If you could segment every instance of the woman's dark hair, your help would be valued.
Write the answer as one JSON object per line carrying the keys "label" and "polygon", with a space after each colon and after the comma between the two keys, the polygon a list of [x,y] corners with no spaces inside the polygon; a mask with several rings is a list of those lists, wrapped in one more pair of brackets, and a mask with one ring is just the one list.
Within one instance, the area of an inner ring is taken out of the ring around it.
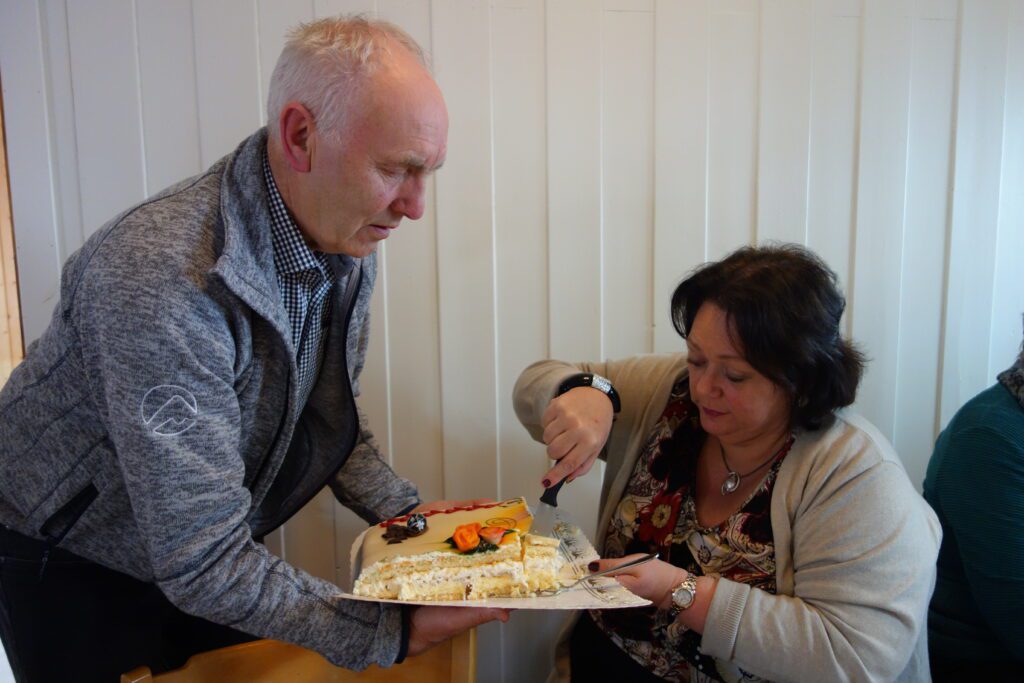
{"label": "woman's dark hair", "polygon": [[684,339],[688,336],[698,311],[705,302],[712,302],[726,314],[734,341],[750,365],[789,394],[793,401],[790,424],[812,430],[820,428],[837,409],[853,403],[865,362],[863,354],[840,334],[840,321],[845,305],[835,274],[816,254],[798,245],[780,244],[739,249],[722,260],[698,267],[675,289],[671,303],[673,325]]}

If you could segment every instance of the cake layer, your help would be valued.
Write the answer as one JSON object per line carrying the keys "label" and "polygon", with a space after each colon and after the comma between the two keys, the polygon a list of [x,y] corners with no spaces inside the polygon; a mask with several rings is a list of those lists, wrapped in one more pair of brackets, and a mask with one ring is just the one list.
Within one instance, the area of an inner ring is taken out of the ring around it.
{"label": "cake layer", "polygon": [[452,600],[526,596],[541,589],[556,586],[564,562],[558,554],[558,540],[527,534],[533,519],[523,498],[501,502],[426,514],[426,528],[421,530],[423,520],[406,516],[383,522],[364,536],[362,551],[362,570],[355,584],[354,594],[385,599],[416,600]]}

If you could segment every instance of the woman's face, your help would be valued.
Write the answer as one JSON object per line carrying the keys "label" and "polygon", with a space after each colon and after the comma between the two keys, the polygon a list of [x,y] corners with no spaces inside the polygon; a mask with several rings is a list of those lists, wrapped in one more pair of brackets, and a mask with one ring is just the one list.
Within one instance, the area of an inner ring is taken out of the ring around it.
{"label": "woman's face", "polygon": [[687,339],[688,353],[689,383],[692,401],[699,407],[701,424],[705,431],[717,437],[725,444],[743,444],[777,438],[789,429],[791,401],[786,392],[751,366],[733,340],[725,312],[713,303],[705,302],[698,311]]}

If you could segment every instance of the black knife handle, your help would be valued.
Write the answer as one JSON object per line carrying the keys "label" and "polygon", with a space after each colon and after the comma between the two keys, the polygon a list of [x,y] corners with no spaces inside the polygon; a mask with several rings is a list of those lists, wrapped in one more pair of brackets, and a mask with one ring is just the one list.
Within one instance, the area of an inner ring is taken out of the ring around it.
{"label": "black knife handle", "polygon": [[565,478],[548,488],[546,488],[540,499],[543,502],[553,507],[557,507],[557,496],[559,491],[565,482]]}

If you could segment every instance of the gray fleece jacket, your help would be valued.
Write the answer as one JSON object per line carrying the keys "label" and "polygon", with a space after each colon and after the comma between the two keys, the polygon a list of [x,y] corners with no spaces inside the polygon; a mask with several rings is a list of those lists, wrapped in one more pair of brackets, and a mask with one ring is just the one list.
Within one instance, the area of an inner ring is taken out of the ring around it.
{"label": "gray fleece jacket", "polygon": [[330,257],[337,275],[322,371],[305,405],[299,405],[295,354],[275,275],[269,213],[261,163],[267,133],[262,129],[208,170],[126,211],[95,233],[64,265],[60,300],[50,324],[0,393],[0,523],[25,535],[45,539],[83,557],[156,585],[183,611],[260,636],[292,642],[323,653],[333,663],[352,668],[393,663],[400,648],[401,615],[395,606],[336,600],[337,587],[286,564],[253,540],[284,522],[327,484],[339,500],[372,524],[418,503],[417,490],[387,467],[354,404],[367,341],[369,301],[376,272],[375,258]]}

